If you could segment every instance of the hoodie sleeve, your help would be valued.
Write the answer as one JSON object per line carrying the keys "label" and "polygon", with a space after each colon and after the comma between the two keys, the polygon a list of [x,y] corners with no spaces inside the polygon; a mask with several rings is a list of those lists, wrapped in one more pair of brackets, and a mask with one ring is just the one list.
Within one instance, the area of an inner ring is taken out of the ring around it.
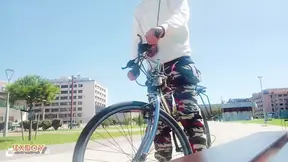
{"label": "hoodie sleeve", "polygon": [[173,12],[173,15],[167,20],[163,23],[164,24],[159,25],[165,29],[165,33],[169,32],[171,30],[176,29],[183,26],[184,25],[189,21],[190,13],[189,9],[188,0],[166,0],[168,4],[169,9]]}

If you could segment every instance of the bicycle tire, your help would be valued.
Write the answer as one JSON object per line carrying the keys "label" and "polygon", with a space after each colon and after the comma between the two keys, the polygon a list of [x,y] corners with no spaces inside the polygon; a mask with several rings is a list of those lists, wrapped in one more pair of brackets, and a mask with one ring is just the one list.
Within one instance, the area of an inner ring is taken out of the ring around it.
{"label": "bicycle tire", "polygon": [[202,110],[201,109],[201,114],[203,119],[204,129],[204,130],[206,137],[206,143],[207,149],[210,148],[212,143],[211,142],[211,137],[210,130],[207,118]]}
{"label": "bicycle tire", "polygon": [[[118,112],[132,110],[141,110],[146,108],[150,108],[148,103],[137,101],[132,101],[128,102],[124,102],[112,105],[104,109],[97,114],[90,120],[82,131],[80,135],[74,148],[73,156],[72,158],[72,162],[84,162],[84,157],[87,145],[92,134],[95,130],[104,120],[117,113]],[[192,150],[188,140],[185,133],[174,119],[174,118],[167,113],[161,109],[160,112],[160,119],[167,123],[175,134],[176,134],[178,138],[180,143],[181,143],[184,155],[185,156],[192,154]]]}

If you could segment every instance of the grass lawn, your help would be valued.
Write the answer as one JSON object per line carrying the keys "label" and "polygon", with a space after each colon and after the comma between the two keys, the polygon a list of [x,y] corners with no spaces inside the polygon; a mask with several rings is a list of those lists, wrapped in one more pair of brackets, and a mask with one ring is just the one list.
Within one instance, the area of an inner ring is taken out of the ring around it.
{"label": "grass lawn", "polygon": [[[23,136],[0,137],[0,150],[5,150],[11,147],[13,143],[14,144],[43,144],[47,145],[58,144],[62,144],[67,143],[76,142],[80,134],[80,131],[79,133],[63,134],[56,134],[56,131],[54,135],[54,133],[45,134],[41,134],[36,137],[36,140],[34,140],[34,136],[33,134],[33,139],[32,141],[28,141],[28,137],[26,135],[23,142],[22,137]],[[109,135],[106,131],[105,133],[103,132],[94,133],[91,139],[94,140],[99,139],[103,139],[119,137],[123,136],[123,130],[121,134],[121,132],[109,132]],[[132,135],[137,135],[141,133],[141,132],[137,130],[138,131],[133,131]],[[127,130],[126,133],[127,134],[128,134]]]}
{"label": "grass lawn", "polygon": [[[140,129],[142,130],[146,128],[146,125],[142,125],[141,127],[137,125],[125,125],[119,126],[121,125],[118,125],[114,126],[109,126],[104,128],[102,127],[98,127],[97,130],[101,130],[105,131],[106,128],[106,130],[127,130],[136,129]],[[43,131],[44,130],[40,129],[38,131],[39,134],[47,133],[45,132],[49,133],[66,132],[70,134],[71,133],[79,133],[84,129],[82,128],[75,128],[71,129],[59,129],[57,130],[51,129]],[[16,133],[20,135],[21,137],[21,132],[11,132],[12,134]]]}
{"label": "grass lawn", "polygon": [[[241,121],[239,122],[250,124],[250,123],[255,124],[264,124],[264,119],[255,119],[257,120],[253,120]],[[271,121],[267,121],[268,126],[269,125],[282,126],[281,121],[281,119],[272,119]]]}

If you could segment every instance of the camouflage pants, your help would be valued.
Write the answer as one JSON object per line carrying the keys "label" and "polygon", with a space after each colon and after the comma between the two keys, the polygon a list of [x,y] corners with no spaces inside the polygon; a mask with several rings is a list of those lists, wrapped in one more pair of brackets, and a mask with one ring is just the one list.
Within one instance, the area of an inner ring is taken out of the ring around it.
{"label": "camouflage pants", "polygon": [[[206,148],[206,140],[204,134],[204,127],[202,121],[202,117],[197,103],[195,87],[200,80],[198,76],[200,72],[198,71],[193,63],[187,64],[183,64],[177,63],[173,73],[175,74],[172,80],[168,80],[169,84],[176,88],[176,90],[173,95],[174,99],[176,105],[179,118],[176,120],[179,120],[184,128],[190,143],[193,152],[201,151]],[[170,161],[172,157],[172,148],[171,129],[163,122],[159,121],[158,130],[154,142],[156,152],[154,156],[157,160],[161,162]],[[172,94],[170,95],[166,95],[165,98],[169,107],[172,109]],[[167,73],[171,72],[171,65],[166,66],[165,70]],[[148,85],[148,92],[152,92],[154,87]]]}

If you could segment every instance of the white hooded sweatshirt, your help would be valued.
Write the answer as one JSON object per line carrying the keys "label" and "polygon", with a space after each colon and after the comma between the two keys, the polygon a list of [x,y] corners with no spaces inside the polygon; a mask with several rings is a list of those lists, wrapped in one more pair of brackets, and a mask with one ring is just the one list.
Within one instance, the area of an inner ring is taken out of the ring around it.
{"label": "white hooded sweatshirt", "polygon": [[[137,37],[137,34],[140,34],[145,41],[145,34],[149,29],[154,28],[158,26],[162,26],[165,30],[165,36],[159,40],[158,45],[158,53],[151,59],[155,60],[159,59],[161,64],[171,61],[182,56],[190,56],[191,51],[190,47],[188,21],[189,21],[190,13],[188,4],[188,0],[143,0],[137,6],[135,12],[134,18],[133,45],[133,58],[137,58],[137,45],[139,41],[139,37]],[[159,8],[159,16],[158,25],[157,23],[158,8]],[[160,8],[158,7],[160,1]]]}

